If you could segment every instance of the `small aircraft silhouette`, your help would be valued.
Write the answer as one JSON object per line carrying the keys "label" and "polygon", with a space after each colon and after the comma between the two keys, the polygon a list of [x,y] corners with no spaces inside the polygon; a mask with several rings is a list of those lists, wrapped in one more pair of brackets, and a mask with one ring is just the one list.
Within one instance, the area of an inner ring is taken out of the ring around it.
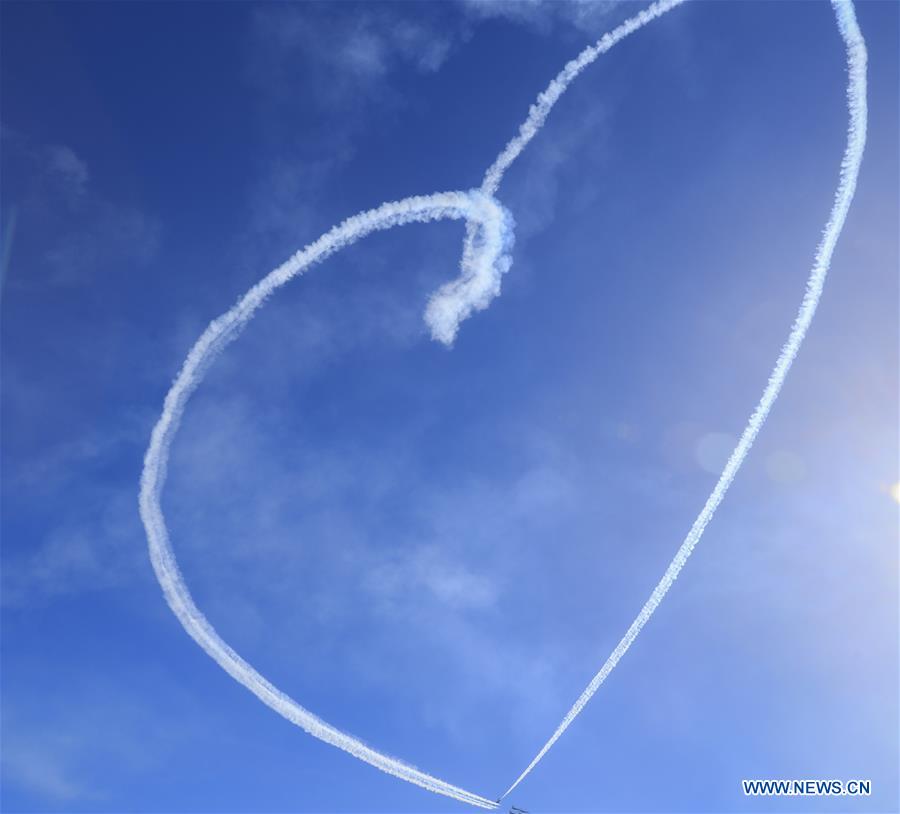
{"label": "small aircraft silhouette", "polygon": [[[516,806],[512,806],[509,810],[509,814],[531,814],[526,810]],[[497,798],[496,803],[500,804],[503,798]]]}

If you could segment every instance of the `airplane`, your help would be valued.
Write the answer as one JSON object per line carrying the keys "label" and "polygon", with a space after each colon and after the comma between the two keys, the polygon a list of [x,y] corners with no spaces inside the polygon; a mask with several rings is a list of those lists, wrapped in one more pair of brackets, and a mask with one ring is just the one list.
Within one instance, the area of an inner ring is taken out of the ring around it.
{"label": "airplane", "polygon": [[[509,809],[509,814],[530,814],[530,812],[526,810],[516,806],[511,806],[510,811]],[[498,798],[496,801],[497,804],[501,804],[502,798]]]}

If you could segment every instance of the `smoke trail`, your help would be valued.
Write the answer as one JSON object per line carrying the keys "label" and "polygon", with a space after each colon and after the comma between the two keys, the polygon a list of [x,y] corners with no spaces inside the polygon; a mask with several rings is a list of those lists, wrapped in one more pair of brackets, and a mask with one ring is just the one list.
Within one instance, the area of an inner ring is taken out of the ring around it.
{"label": "smoke trail", "polygon": [[[485,173],[481,189],[485,194],[493,196],[499,187],[505,172],[540,130],[552,108],[576,78],[599,57],[628,36],[682,3],[685,0],[659,0],[604,35],[593,45],[586,48],[574,59],[567,63],[530,108],[528,116],[519,129],[519,134],[509,142]],[[501,276],[508,268],[494,267],[490,269],[477,268],[474,263],[477,253],[476,245],[481,239],[478,224],[468,221],[460,277],[444,285],[432,295],[425,313],[426,323],[430,326],[433,339],[451,346],[461,322],[475,310],[483,310],[500,292]]]}
{"label": "smoke trail", "polygon": [[7,219],[6,227],[3,231],[2,242],[2,248],[0,248],[0,300],[1,300],[11,256],[13,241],[16,229],[17,215],[17,208],[14,204],[10,209],[10,213]]}
{"label": "smoke trail", "polygon": [[496,803],[425,773],[401,761],[374,750],[352,736],[323,721],[276,688],[223,641],[193,601],[179,569],[171,547],[160,501],[165,480],[170,447],[187,402],[214,358],[232,341],[264,302],[277,289],[318,262],[372,232],[416,221],[425,222],[446,218],[468,219],[477,223],[483,236],[472,261],[479,267],[510,263],[505,251],[512,245],[511,219],[498,202],[478,191],[441,193],[389,203],[354,216],[326,233],[257,283],[227,313],[212,321],[192,348],[165,399],[162,415],[154,428],[144,462],[140,494],[140,512],[147,533],[152,564],[169,605],[187,632],[223,669],[275,711],[310,734],[394,776],[432,791],[483,808],[496,809]]}
{"label": "smoke trail", "polygon": [[[466,234],[459,278],[441,287],[430,300],[425,315],[435,339],[451,345],[461,321],[474,311],[484,309],[500,292],[500,278],[510,266],[513,219],[493,197],[506,170],[541,128],[553,105],[585,67],[631,33],[680,4],[684,0],[660,0],[610,32],[569,63],[538,98],[524,124],[487,171],[480,191],[441,193],[386,204],[350,218],[315,241],[257,283],[233,308],[212,322],[193,346],[165,400],[163,412],[153,431],[141,479],[140,508],[149,543],[152,564],[170,607],[186,630],[220,666],[274,710],[305,731],[394,776],[432,791],[483,808],[496,809],[497,803],[450,784],[379,752],[322,720],[273,686],[224,642],[195,605],[181,575],[170,544],[160,502],[165,481],[169,450],[187,402],[213,360],[236,336],[266,299],[279,287],[328,256],[372,232],[416,221],[423,222],[446,218],[466,219]],[[587,703],[630,646],[673,583],[731,483],[774,402],[813,317],[833,251],[853,196],[865,142],[866,118],[866,51],[850,0],[833,0],[839,27],[848,51],[850,130],[835,202],[815,259],[801,308],[761,399],[716,486],[666,572],[626,634],[547,743],[505,794],[504,798],[529,774]]]}
{"label": "smoke trail", "polygon": [[460,265],[461,273],[459,277],[445,284],[430,298],[425,311],[425,322],[431,327],[432,337],[448,346],[452,345],[460,323],[474,311],[485,309],[500,292],[500,278],[512,265],[508,252],[511,248],[511,243],[502,245],[503,259],[499,262],[488,262],[488,256],[483,249],[487,245],[494,245],[498,239],[510,241],[513,233],[510,225],[488,221],[474,225],[471,238],[467,239]]}
{"label": "smoke trail", "polygon": [[848,138],[840,169],[840,178],[832,209],[816,252],[803,299],[787,340],[780,353],[762,396],[716,485],[660,581],[624,636],[540,751],[500,799],[505,798],[528,775],[571,724],[627,651],[675,581],[722,500],[751,447],[777,397],[814,316],[823,288],[832,255],[854,195],[865,145],[867,124],[866,75],[867,54],[864,40],[858,26],[852,0],[832,0],[839,30],[846,47],[849,78],[847,92],[849,117]]}

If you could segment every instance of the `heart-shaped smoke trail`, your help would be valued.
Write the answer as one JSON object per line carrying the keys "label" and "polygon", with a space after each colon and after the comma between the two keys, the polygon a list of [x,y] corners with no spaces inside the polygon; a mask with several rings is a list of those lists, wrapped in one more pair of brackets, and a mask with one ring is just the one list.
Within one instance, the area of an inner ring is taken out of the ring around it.
{"label": "heart-shaped smoke trail", "polygon": [[[499,294],[501,275],[511,267],[512,219],[494,197],[504,173],[538,131],[552,107],[575,78],[598,57],[633,32],[680,4],[684,0],[660,0],[607,34],[564,67],[531,108],[528,118],[486,173],[481,191],[440,193],[388,203],[344,221],[262,279],[227,312],[213,321],[195,343],[166,397],[163,412],[152,433],[141,478],[140,511],[147,535],[152,564],[170,607],[189,634],[229,674],[282,716],[311,734],[400,779],[478,807],[496,809],[497,803],[451,784],[374,749],[314,715],[271,684],[224,642],[194,603],[179,570],[170,543],[160,501],[166,475],[169,450],[187,402],[216,356],[236,337],[258,309],[275,290],[316,263],[374,231],[409,223],[451,218],[467,220],[460,277],[440,288],[428,303],[425,316],[435,339],[452,345],[461,321],[473,312],[484,308]],[[841,34],[846,45],[849,71],[848,95],[850,126],[835,202],[816,254],[803,302],[762,397],[714,489],[664,575],[621,641],[540,751],[503,796],[507,795],[527,776],[577,716],[623,656],[668,591],[719,505],[770,411],[814,315],[834,248],[854,194],[866,136],[866,52],[851,0],[832,0]]]}

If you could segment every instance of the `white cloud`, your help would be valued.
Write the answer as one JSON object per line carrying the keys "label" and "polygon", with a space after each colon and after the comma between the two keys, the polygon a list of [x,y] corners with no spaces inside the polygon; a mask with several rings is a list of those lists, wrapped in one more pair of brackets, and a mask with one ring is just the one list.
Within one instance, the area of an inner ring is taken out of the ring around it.
{"label": "white cloud", "polygon": [[[558,118],[551,118],[528,152],[521,160],[521,165],[510,170],[501,195],[513,210],[517,225],[517,240],[525,241],[552,225],[561,205],[577,210],[583,209],[606,192],[598,183],[582,183],[585,178],[594,179],[600,176],[603,165],[610,160],[609,141],[609,107],[601,101],[591,99],[590,104],[581,106],[576,121],[567,116],[564,128]],[[520,266],[517,255],[517,272]]]}
{"label": "white cloud", "polygon": [[404,14],[392,6],[356,6],[350,11],[339,6],[326,6],[278,4],[259,7],[254,14],[249,59],[249,75],[254,84],[270,95],[297,99],[297,87],[302,87],[326,106],[345,106],[352,102],[364,102],[374,94],[381,96],[388,90],[387,78],[394,69],[411,67],[421,72],[434,72],[443,65],[452,47],[454,35],[443,28],[433,13]]}
{"label": "white cloud", "polygon": [[84,787],[71,763],[72,739],[60,734],[46,734],[42,739],[24,737],[5,742],[0,760],[6,780],[41,796],[55,801],[70,802],[92,796]]}
{"label": "white cloud", "polygon": [[144,542],[135,512],[133,490],[122,487],[93,488],[89,495],[84,495],[86,517],[69,517],[30,545],[21,545],[15,554],[7,553],[4,557],[2,603],[6,608],[28,608],[42,605],[55,599],[119,587],[134,579],[146,563]]}
{"label": "white cloud", "polygon": [[59,174],[62,178],[64,184],[80,195],[85,193],[90,176],[86,163],[76,155],[71,148],[64,146],[52,146],[47,148],[48,169]]}
{"label": "white cloud", "polygon": [[[43,507],[65,495],[70,499],[36,528],[20,532],[13,548],[5,551],[2,575],[2,606],[31,608],[59,598],[118,587],[133,579],[146,564],[144,540],[136,513],[134,488],[130,482],[107,476],[118,466],[135,467],[146,440],[148,422],[138,414],[123,414],[115,425],[69,435],[55,443],[45,440],[25,454],[12,455],[4,464],[6,498],[18,505],[25,517],[45,516]],[[6,405],[21,416],[33,412],[32,401],[39,397],[32,393],[23,398],[24,382],[13,374],[18,402]]]}
{"label": "white cloud", "polygon": [[379,603],[394,606],[402,601],[408,602],[434,601],[455,610],[479,610],[492,606],[497,600],[498,586],[487,575],[475,572],[462,563],[454,560],[435,545],[422,545],[402,559],[390,558],[374,565],[365,576],[364,585]]}
{"label": "white cloud", "polygon": [[173,754],[180,749],[195,749],[197,739],[204,739],[208,723],[189,696],[161,674],[154,677],[155,687],[168,698],[172,707],[168,710],[148,700],[147,693],[99,673],[85,662],[65,671],[43,670],[40,680],[17,690],[14,703],[4,696],[3,715],[3,747],[0,751],[4,811],[9,810],[7,795],[14,790],[27,793],[30,803],[40,810],[70,811],[76,808],[97,810],[99,801],[127,800],[129,782],[139,778],[142,782],[169,769]]}
{"label": "white cloud", "polygon": [[42,285],[77,285],[93,283],[98,275],[109,272],[125,272],[134,265],[145,265],[153,259],[159,247],[161,227],[159,221],[133,204],[108,198],[98,189],[87,162],[68,145],[40,145],[21,133],[4,128],[2,132],[4,150],[16,167],[16,175],[5,186],[6,205],[17,207],[16,251],[11,256],[8,283],[14,287],[32,287]]}
{"label": "white cloud", "polygon": [[67,223],[48,247],[44,255],[45,262],[52,270],[52,281],[56,283],[81,284],[88,282],[102,269],[111,269],[127,273],[129,266],[147,264],[153,259],[159,246],[160,230],[158,221],[137,209],[119,205],[95,197],[84,215]]}
{"label": "white cloud", "polygon": [[545,34],[559,22],[589,34],[596,34],[610,27],[610,18],[616,7],[622,5],[618,0],[461,0],[466,13],[476,21],[498,18],[534,27]]}

